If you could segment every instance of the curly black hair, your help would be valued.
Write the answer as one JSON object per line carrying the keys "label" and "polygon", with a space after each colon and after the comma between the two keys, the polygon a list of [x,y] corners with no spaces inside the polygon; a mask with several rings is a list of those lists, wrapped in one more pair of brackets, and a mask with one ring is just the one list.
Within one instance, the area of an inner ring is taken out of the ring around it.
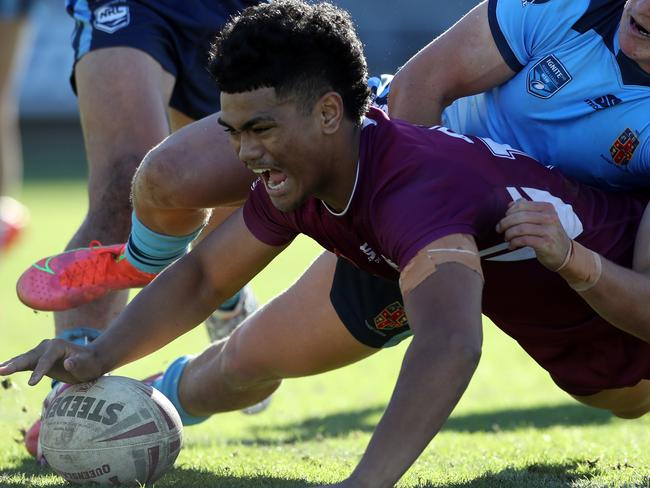
{"label": "curly black hair", "polygon": [[279,99],[295,97],[305,112],[309,112],[320,97],[329,91],[336,91],[342,98],[346,116],[358,123],[367,110],[369,101],[369,90],[367,84],[367,67],[362,44],[356,34],[348,12],[327,3],[310,4],[299,0],[275,0],[270,3],[263,3],[246,9],[228,23],[217,36],[211,48],[208,69],[224,93],[239,93],[267,87],[274,88]]}

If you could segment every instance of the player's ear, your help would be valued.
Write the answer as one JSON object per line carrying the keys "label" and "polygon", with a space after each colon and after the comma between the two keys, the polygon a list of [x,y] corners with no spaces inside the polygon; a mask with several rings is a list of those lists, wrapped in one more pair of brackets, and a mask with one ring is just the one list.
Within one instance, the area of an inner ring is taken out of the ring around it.
{"label": "player's ear", "polygon": [[335,133],[339,127],[344,115],[344,110],[343,101],[340,95],[337,92],[331,91],[324,94],[317,103],[321,126],[324,133],[329,135]]}

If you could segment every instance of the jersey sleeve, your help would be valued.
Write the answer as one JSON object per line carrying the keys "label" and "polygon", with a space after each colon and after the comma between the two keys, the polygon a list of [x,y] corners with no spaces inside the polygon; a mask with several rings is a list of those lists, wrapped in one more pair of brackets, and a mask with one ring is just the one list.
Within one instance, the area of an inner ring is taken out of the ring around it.
{"label": "jersey sleeve", "polygon": [[488,18],[491,31],[495,42],[503,58],[513,71],[518,72],[532,59],[543,53],[549,53],[571,35],[571,27],[587,8],[588,4],[585,0],[488,0]]}
{"label": "jersey sleeve", "polygon": [[274,207],[260,181],[257,179],[252,188],[248,198],[243,208],[243,215],[244,221],[250,232],[260,241],[271,246],[283,246],[289,243],[298,235],[299,231],[296,229],[288,215],[283,213]]}
{"label": "jersey sleeve", "polygon": [[[499,205],[492,187],[478,176],[470,176],[466,173],[450,171],[438,178],[427,175],[405,175],[411,184],[404,184],[396,178],[391,186],[382,190],[382,194],[377,199],[374,227],[382,249],[387,253],[385,257],[392,259],[402,270],[420,250],[433,241],[452,234],[467,234],[477,237],[488,228],[493,228],[504,213]],[[418,181],[419,185],[414,185],[412,181]]]}

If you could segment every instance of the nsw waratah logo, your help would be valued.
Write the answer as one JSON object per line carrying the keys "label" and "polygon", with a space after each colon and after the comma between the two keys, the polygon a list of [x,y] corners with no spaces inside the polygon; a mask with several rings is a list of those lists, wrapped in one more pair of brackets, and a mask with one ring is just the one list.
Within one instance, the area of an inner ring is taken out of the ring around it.
{"label": "nsw waratah logo", "polygon": [[130,23],[130,15],[129,6],[123,2],[113,2],[98,8],[94,10],[94,16],[93,25],[95,29],[108,33],[113,33],[126,26]]}
{"label": "nsw waratah logo", "polygon": [[546,99],[552,96],[564,86],[572,80],[572,77],[559,60],[553,55],[548,55],[542,59],[531,68],[528,73],[527,88],[528,92],[537,97]]}

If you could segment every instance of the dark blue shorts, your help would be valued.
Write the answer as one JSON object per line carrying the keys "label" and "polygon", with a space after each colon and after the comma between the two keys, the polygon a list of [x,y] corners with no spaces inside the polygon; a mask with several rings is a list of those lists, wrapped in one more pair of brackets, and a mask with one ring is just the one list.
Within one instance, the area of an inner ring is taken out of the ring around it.
{"label": "dark blue shorts", "polygon": [[[206,69],[209,47],[214,36],[231,16],[248,6],[259,2],[251,0],[89,0],[67,0],[67,11],[76,20],[72,43],[75,54],[75,63],[86,53],[93,50],[110,47],[129,47],[141,50],[149,54],[167,71],[176,77],[176,82],[169,105],[195,120],[219,111],[219,91]],[[71,83],[76,93],[73,68]]]}
{"label": "dark blue shorts", "polygon": [[339,257],[337,263],[330,294],[330,300],[339,317],[351,334],[360,342],[370,347],[381,348],[393,346],[411,335],[404,308],[400,289],[397,283],[370,274],[361,270],[343,258]]}
{"label": "dark blue shorts", "polygon": [[32,4],[32,0],[0,0],[0,20],[14,19],[22,17],[26,15]]}

